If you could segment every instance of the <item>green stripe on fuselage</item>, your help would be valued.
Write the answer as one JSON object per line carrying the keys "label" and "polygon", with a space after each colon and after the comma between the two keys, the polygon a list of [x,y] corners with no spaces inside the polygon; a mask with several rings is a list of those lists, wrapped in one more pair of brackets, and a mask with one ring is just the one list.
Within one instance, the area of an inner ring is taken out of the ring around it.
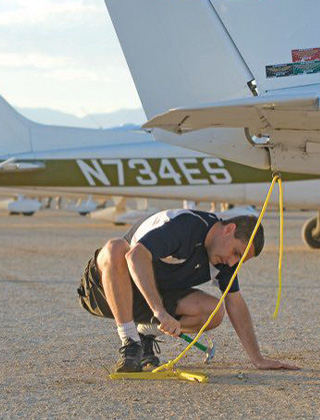
{"label": "green stripe on fuselage", "polygon": [[[7,187],[25,186],[32,187],[99,187],[108,186],[117,187],[170,186],[222,185],[244,183],[270,182],[272,177],[271,172],[267,170],[262,170],[212,157],[198,158],[168,158],[96,159],[42,160],[46,167],[43,171],[29,172],[0,172],[0,186]],[[282,173],[282,180],[302,180],[319,179],[320,176],[288,173]],[[32,162],[32,160],[23,160],[23,162]]]}

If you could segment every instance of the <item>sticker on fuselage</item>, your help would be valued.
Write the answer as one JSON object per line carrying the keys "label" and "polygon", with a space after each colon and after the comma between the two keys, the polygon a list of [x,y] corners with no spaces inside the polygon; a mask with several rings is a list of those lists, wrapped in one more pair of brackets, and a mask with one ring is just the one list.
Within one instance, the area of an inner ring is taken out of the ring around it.
{"label": "sticker on fuselage", "polygon": [[305,49],[296,49],[291,51],[292,55],[292,59],[293,63],[299,62],[313,61],[320,60],[320,48],[309,48]]}
{"label": "sticker on fuselage", "polygon": [[266,77],[269,78],[285,77],[294,75],[293,74],[293,65],[292,63],[289,63],[285,64],[279,64],[266,66]]}
{"label": "sticker on fuselage", "polygon": [[293,73],[294,75],[311,74],[319,73],[320,71],[320,61],[307,61],[305,62],[294,63],[293,66]]}
{"label": "sticker on fuselage", "polygon": [[311,74],[320,73],[320,48],[308,48],[306,49],[299,49],[291,50],[292,59],[292,63],[279,64],[269,65],[265,67],[266,71],[266,78],[272,78],[285,77],[299,75],[304,75]]}

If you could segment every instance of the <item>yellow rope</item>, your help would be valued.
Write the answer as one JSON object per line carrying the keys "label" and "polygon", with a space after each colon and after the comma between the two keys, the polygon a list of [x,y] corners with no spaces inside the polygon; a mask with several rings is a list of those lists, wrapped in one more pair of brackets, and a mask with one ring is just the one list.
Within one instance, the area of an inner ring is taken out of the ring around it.
{"label": "yellow rope", "polygon": [[262,209],[258,219],[255,227],[250,238],[247,246],[242,256],[234,273],[233,274],[225,291],[221,297],[216,307],[207,320],[203,326],[193,340],[174,360],[160,366],[151,372],[158,372],[162,370],[172,370],[174,366],[199,339],[219,309],[232,285],[236,276],[246,257],[248,253],[253,242],[255,236],[266,210],[272,191],[277,180],[279,180],[279,175],[274,175],[273,179],[267,195]]}
{"label": "yellow rope", "polygon": [[278,272],[278,293],[276,307],[273,315],[273,319],[276,319],[278,315],[278,312],[280,304],[282,287],[281,276],[282,278],[282,267],[283,245],[283,191],[282,187],[281,178],[279,177],[277,178],[279,189],[279,202],[280,222],[279,243],[279,251]]}

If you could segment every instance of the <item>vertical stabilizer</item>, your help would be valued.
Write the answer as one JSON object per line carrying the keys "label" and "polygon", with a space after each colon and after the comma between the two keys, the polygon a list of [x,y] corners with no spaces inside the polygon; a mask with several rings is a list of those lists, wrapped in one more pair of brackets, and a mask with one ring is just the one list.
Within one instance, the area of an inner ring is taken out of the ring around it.
{"label": "vertical stabilizer", "polygon": [[[105,0],[107,7],[148,119],[174,108],[189,106],[195,107],[202,104],[253,96],[247,84],[254,78],[221,20],[210,0]],[[269,168],[268,153],[264,150],[255,148],[246,141],[243,129],[222,129],[216,128],[196,133],[192,133],[181,136],[166,133],[161,130],[154,130],[153,135],[158,140],[215,155],[242,163],[266,169]]]}
{"label": "vertical stabilizer", "polygon": [[1,155],[10,155],[16,153],[31,152],[31,128],[32,122],[25,118],[16,111],[0,96],[0,151]]}
{"label": "vertical stabilizer", "polygon": [[176,107],[247,96],[251,94],[247,84],[253,77],[227,32],[209,0],[105,0],[110,16],[112,20],[147,116],[149,118]]}

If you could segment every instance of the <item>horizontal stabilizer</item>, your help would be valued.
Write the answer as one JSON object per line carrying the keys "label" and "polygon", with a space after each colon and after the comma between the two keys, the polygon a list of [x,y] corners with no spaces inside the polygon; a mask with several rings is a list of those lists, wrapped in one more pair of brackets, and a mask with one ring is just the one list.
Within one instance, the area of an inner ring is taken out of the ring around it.
{"label": "horizontal stabilizer", "polygon": [[293,95],[273,94],[274,95],[252,97],[214,103],[195,107],[174,109],[153,118],[146,123],[142,128],[158,128],[178,134],[182,134],[188,132],[213,127],[228,127],[232,128],[241,127],[257,130],[262,133],[267,134],[274,130],[280,129],[287,130],[309,130],[316,131],[320,129],[319,97],[315,95],[297,94]]}

